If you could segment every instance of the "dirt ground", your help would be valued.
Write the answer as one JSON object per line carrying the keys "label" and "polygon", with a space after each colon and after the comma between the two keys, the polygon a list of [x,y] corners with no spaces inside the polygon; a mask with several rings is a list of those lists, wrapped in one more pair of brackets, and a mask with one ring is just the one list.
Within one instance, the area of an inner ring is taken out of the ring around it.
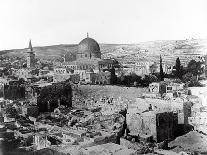
{"label": "dirt ground", "polygon": [[133,103],[136,99],[136,98],[140,96],[144,93],[148,91],[148,88],[144,88],[128,87],[117,86],[107,85],[102,86],[98,85],[79,85],[78,87],[79,95],[84,96],[82,97],[88,98],[93,97],[95,99],[99,99],[104,96],[111,97],[115,98],[115,99],[120,97],[124,99],[131,100]]}

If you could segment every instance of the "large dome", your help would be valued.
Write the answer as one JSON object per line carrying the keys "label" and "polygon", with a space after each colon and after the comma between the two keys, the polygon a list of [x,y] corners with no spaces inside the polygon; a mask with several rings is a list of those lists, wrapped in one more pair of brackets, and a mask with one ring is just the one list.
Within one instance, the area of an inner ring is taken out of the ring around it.
{"label": "large dome", "polygon": [[93,57],[97,58],[101,58],[101,54],[99,44],[93,39],[88,37],[84,39],[79,43],[78,48],[78,58],[87,58],[85,57],[89,58]]}

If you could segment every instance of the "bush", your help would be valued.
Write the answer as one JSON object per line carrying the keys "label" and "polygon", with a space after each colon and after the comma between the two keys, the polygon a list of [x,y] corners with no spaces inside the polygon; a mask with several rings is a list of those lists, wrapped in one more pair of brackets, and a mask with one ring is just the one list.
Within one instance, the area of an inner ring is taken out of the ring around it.
{"label": "bush", "polygon": [[158,78],[154,75],[145,75],[144,79],[142,79],[141,85],[145,87],[148,86],[149,86],[150,83],[154,82],[158,82]]}
{"label": "bush", "polygon": [[182,76],[182,79],[184,83],[191,81],[193,77],[193,74],[189,72],[187,73],[186,74]]}
{"label": "bush", "polygon": [[129,75],[126,75],[122,74],[121,76],[117,77],[117,83],[123,85],[127,86],[131,85],[136,86],[140,84],[141,84],[142,81],[140,76],[139,76],[134,73],[133,73]]}
{"label": "bush", "polygon": [[192,80],[189,82],[185,84],[189,87],[204,87],[205,85],[201,83],[197,80]]}

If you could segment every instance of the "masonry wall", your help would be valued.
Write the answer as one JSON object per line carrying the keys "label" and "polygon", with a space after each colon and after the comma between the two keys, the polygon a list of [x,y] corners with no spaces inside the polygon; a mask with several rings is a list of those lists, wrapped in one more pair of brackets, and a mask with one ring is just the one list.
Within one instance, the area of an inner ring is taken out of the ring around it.
{"label": "masonry wall", "polygon": [[157,135],[157,142],[161,142],[168,139],[173,139],[174,137],[174,127],[176,123],[174,120],[174,117],[172,112],[169,113],[167,112],[163,113],[160,113],[156,115],[156,125],[157,129],[156,127]]}

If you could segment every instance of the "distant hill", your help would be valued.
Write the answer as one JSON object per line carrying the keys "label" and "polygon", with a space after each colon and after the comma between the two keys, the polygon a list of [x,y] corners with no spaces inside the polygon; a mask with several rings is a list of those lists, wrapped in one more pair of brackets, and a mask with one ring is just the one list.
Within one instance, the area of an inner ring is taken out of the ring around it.
{"label": "distant hill", "polygon": [[[154,61],[158,61],[160,53],[162,56],[164,61],[168,61],[168,62],[172,61],[174,62],[177,57],[181,57],[181,59],[188,59],[192,57],[200,55],[207,53],[207,40],[199,39],[191,39],[189,40],[170,40],[156,41],[152,41],[135,44],[100,44],[100,48],[102,53],[102,58],[115,58],[123,62],[131,62],[143,60]],[[76,44],[62,44],[60,45],[56,45],[40,47],[34,47],[34,50],[37,56],[38,57],[44,59],[62,59],[63,56],[66,55],[66,59],[69,61],[75,60],[75,56],[78,49]],[[10,50],[0,51],[0,55],[17,56],[25,56],[28,49],[16,49]]]}

